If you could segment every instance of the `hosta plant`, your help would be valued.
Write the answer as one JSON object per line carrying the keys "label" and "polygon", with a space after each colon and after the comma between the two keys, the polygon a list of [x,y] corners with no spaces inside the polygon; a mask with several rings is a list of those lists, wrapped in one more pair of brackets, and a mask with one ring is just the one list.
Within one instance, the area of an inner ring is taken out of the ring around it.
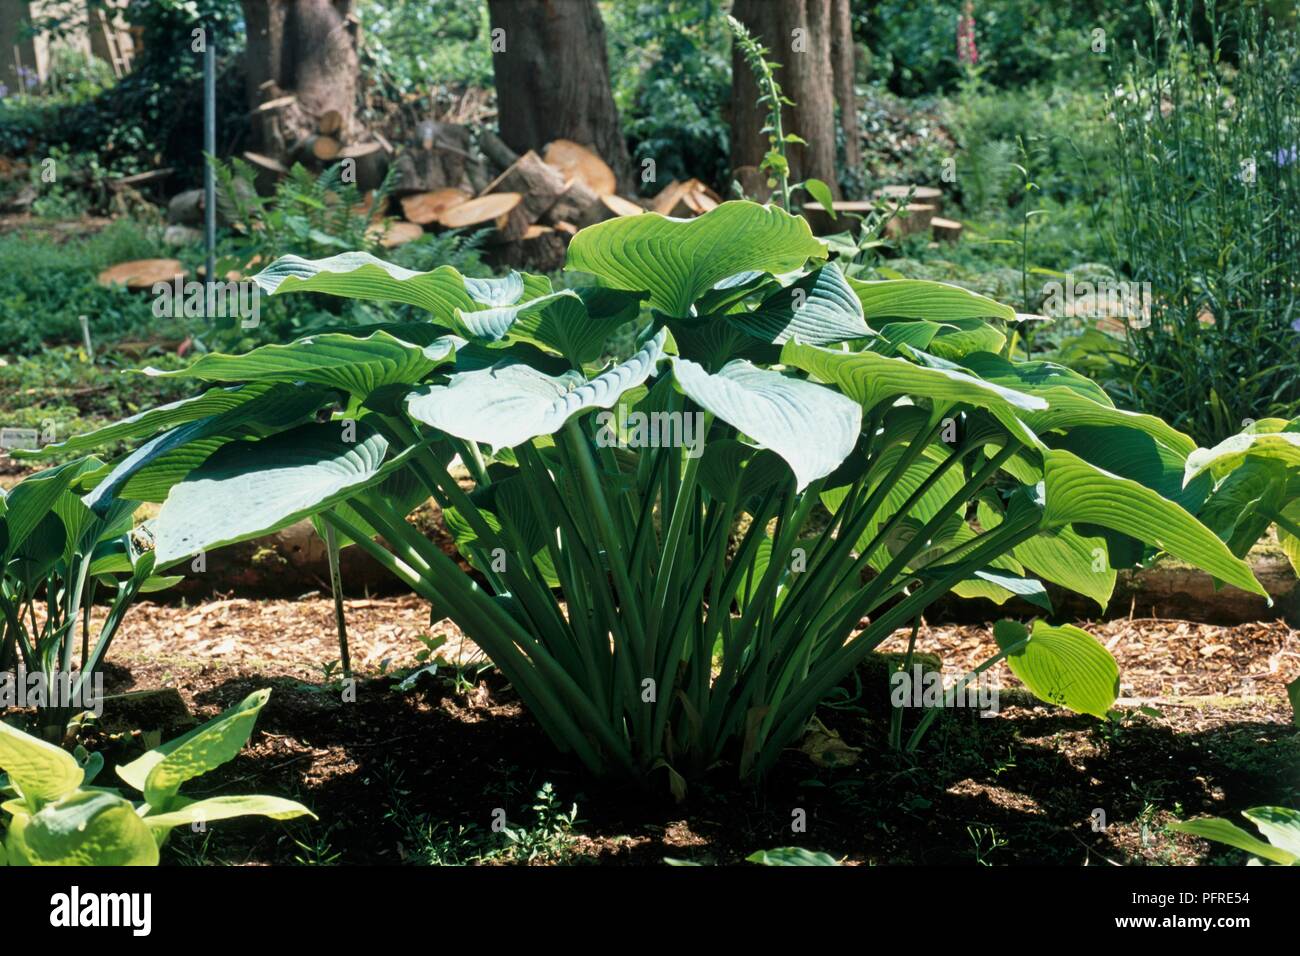
{"label": "hosta plant", "polygon": [[[163,589],[180,578],[154,575],[154,559],[146,532],[132,528],[137,502],[122,497],[96,512],[81,500],[104,472],[105,464],[93,458],[82,458],[29,476],[6,493],[0,489],[0,674],[6,675],[10,689],[39,673],[45,692],[38,716],[42,726],[61,735],[62,725],[76,708],[72,701],[83,701],[131,603],[139,594]],[[107,603],[107,615],[96,629],[90,612],[96,600]],[[57,687],[65,698],[54,698]]]}
{"label": "hosta plant", "polygon": [[1242,556],[1272,528],[1282,549],[1296,572],[1300,575],[1300,417],[1289,421],[1282,419],[1262,419],[1211,448],[1199,448],[1190,455],[1185,465],[1185,481],[1189,483],[1209,479],[1213,487],[1200,513],[1202,520],[1218,534],[1235,554]]}
{"label": "hosta plant", "polygon": [[1262,865],[1263,859],[1279,865],[1300,865],[1300,812],[1289,808],[1264,806],[1243,811],[1242,815],[1256,826],[1267,842],[1261,840],[1252,834],[1226,819],[1208,817],[1169,825],[1170,829],[1197,836],[1253,853],[1250,865]]}
{"label": "hosta plant", "polygon": [[93,753],[81,762],[65,751],[0,722],[0,795],[7,797],[0,807],[6,830],[0,848],[0,865],[157,865],[161,848],[175,827],[200,825],[240,816],[257,815],[282,820],[315,815],[295,801],[266,795],[222,796],[193,800],[178,793],[181,785],[229,761],[243,748],[271,691],[261,690],[204,724],[116,769],[121,780],[144,798],[137,801],[126,799],[117,788],[93,785],[104,764],[102,756]]}
{"label": "hosta plant", "polygon": [[[1160,548],[1238,587],[1263,594],[1246,565],[1192,515],[1209,482],[1181,483],[1192,441],[1153,417],[1117,410],[1097,386],[1060,366],[1013,360],[1003,327],[1012,310],[957,287],[921,281],[849,281],[802,220],[774,207],[731,201],[690,222],[643,214],[588,227],[571,240],[567,267],[591,284],[561,291],[537,275],[472,280],[447,267],[416,274],[358,252],[312,261],[286,255],[256,277],[267,294],[312,292],[421,306],[428,319],[318,335],[237,355],[206,354],[178,374],[214,388],[69,444],[76,449],[127,436],[148,441],[103,478],[87,502],[93,510],[110,509],[118,496],[163,503],[154,528],[159,567],[317,514],[434,604],[487,652],[555,743],[595,772],[643,778],[660,767],[674,786],[722,762],[743,776],[766,773],[807,724],[819,701],[883,641],[949,591],[1003,601],[1015,595],[1049,608],[1044,580],[1107,602],[1119,567]],[[1101,714],[1115,695],[1113,662],[1084,631],[1036,627],[1004,630],[1002,654],[1036,675],[1035,690],[1069,707]],[[405,522],[407,513],[432,495],[476,574],[470,575]],[[631,352],[603,361],[606,339],[632,321],[638,331]],[[468,492],[447,471],[457,456],[475,479]]]}

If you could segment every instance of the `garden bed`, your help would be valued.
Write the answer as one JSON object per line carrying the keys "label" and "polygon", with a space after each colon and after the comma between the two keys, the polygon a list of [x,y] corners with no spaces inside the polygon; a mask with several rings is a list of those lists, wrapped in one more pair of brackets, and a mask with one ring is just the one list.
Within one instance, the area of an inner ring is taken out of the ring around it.
{"label": "garden bed", "polygon": [[[887,724],[862,698],[819,711],[820,719],[860,753],[851,767],[819,767],[797,750],[786,753],[763,795],[733,787],[726,766],[676,803],[666,791],[634,792],[593,783],[556,753],[496,671],[475,668],[476,650],[446,622],[430,627],[425,602],[406,596],[348,602],[349,633],[358,680],[354,702],[345,702],[336,671],[325,672],[337,656],[330,600],[312,595],[295,601],[225,599],[187,609],[143,604],[133,610],[110,665],[107,692],[174,687],[195,717],[205,719],[260,686],[274,688],[250,745],[237,759],[200,782],[202,794],[227,792],[235,786],[294,797],[316,810],[320,822],[279,827],[227,822],[207,834],[177,833],[163,862],[287,863],[489,862],[659,863],[664,858],[733,863],[757,850],[796,843],[860,863],[1190,863],[1241,856],[1162,829],[1167,822],[1207,813],[1229,816],[1257,804],[1293,805],[1300,796],[1300,745],[1283,684],[1300,672],[1300,635],[1280,622],[1224,627],[1173,621],[1117,620],[1089,626],[1121,665],[1123,719],[1105,723],[1037,702],[1002,671],[1001,713],[987,719],[955,715],[936,725],[914,763],[880,747]],[[945,672],[959,673],[994,651],[985,626],[923,628],[917,647],[942,657]],[[395,686],[418,662],[419,634],[447,636],[438,653],[452,662],[402,692]],[[499,806],[519,838],[512,843],[489,827]],[[533,796],[549,782],[554,806],[537,813]],[[808,832],[791,834],[791,813],[807,810]],[[108,747],[126,757],[135,745],[129,732]],[[1109,826],[1094,833],[1091,814],[1104,809]],[[899,633],[884,648],[902,651],[906,635]],[[107,734],[115,729],[111,704],[101,728]],[[576,801],[577,821],[563,819]],[[183,726],[159,728],[165,738]]]}

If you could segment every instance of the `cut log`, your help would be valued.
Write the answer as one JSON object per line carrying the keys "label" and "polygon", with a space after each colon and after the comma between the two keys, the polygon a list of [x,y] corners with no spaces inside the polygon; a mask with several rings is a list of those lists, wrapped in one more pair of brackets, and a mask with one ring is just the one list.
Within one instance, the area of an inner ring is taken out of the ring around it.
{"label": "cut log", "polygon": [[499,169],[507,169],[519,160],[519,154],[511,149],[493,132],[487,129],[480,129],[478,137],[479,147],[484,156]]}
{"label": "cut log", "polygon": [[136,187],[159,181],[167,177],[175,170],[171,166],[135,174],[109,181],[109,187],[116,190],[126,187]]}
{"label": "cut log", "polygon": [[560,232],[570,236],[575,235],[578,231],[578,227],[572,223],[563,221],[558,221],[554,223],[553,227],[556,232]]}
{"label": "cut log", "polygon": [[368,191],[378,188],[383,182],[388,170],[388,158],[381,144],[377,142],[368,142],[348,145],[339,151],[338,158],[344,165],[343,174],[343,182],[349,182],[349,174],[353,183],[362,191]]}
{"label": "cut log", "polygon": [[318,117],[317,130],[322,134],[332,137],[336,137],[341,132],[343,119],[341,113],[337,110],[327,110]]}
{"label": "cut log", "polygon": [[202,243],[204,239],[204,232],[192,226],[177,224],[171,224],[165,228],[163,236],[163,244],[170,247],[180,247]]}
{"label": "cut log", "polygon": [[428,192],[411,194],[400,199],[403,216],[409,222],[426,225],[439,221],[443,213],[467,201],[472,198],[468,192],[456,187],[450,187]]}
{"label": "cut log", "polygon": [[896,238],[929,232],[936,210],[934,206],[927,204],[914,202],[902,208],[894,218],[890,220],[885,229],[885,234],[892,238]]}
{"label": "cut log", "polygon": [[464,228],[474,226],[492,225],[500,232],[503,239],[518,239],[525,233],[530,223],[522,221],[523,214],[516,212],[522,204],[523,198],[519,193],[496,193],[469,200],[445,211],[438,221],[447,228]]}
{"label": "cut log", "polygon": [[380,220],[387,214],[390,203],[390,197],[386,195],[381,197],[375,205],[375,190],[369,190],[364,195],[362,201],[352,206],[352,212],[358,216],[368,216],[373,220]]}
{"label": "cut log", "polygon": [[107,268],[98,274],[98,283],[102,286],[122,285],[131,290],[150,290],[157,282],[171,282],[178,276],[184,276],[184,270],[179,260],[156,258],[123,262]]}
{"label": "cut log", "polygon": [[539,220],[565,191],[566,179],[559,169],[545,162],[534,151],[529,150],[493,181],[482,192],[483,196],[498,193],[518,193],[522,195],[523,215],[528,217],[531,225]]}
{"label": "cut log", "polygon": [[528,227],[519,239],[497,246],[497,253],[501,263],[512,268],[543,272],[557,271],[563,267],[567,248],[565,235],[550,227],[536,224]]}
{"label": "cut log", "polygon": [[250,151],[246,151],[241,154],[243,159],[260,170],[265,170],[278,176],[286,175],[290,170],[274,158]]}
{"label": "cut log", "polygon": [[694,178],[683,182],[673,181],[651,200],[650,208],[660,214],[677,218],[691,218],[715,208],[721,201],[721,197],[703,182]]}
{"label": "cut log", "polygon": [[963,229],[963,224],[958,221],[937,217],[931,219],[931,228],[933,236],[936,241],[954,243],[960,240]]}
{"label": "cut log", "polygon": [[572,224],[578,228],[583,228],[608,217],[608,212],[600,201],[600,197],[586,186],[582,179],[572,178],[566,184],[563,192],[547,212],[545,219],[557,226],[562,223]]}
{"label": "cut log", "polygon": [[378,240],[381,245],[386,248],[394,248],[422,237],[425,233],[420,226],[414,223],[399,221],[392,221],[387,223],[381,222],[374,223],[367,230],[367,235]]}
{"label": "cut log", "polygon": [[277,97],[264,101],[255,108],[254,113],[261,114],[265,114],[283,109],[297,102],[297,95],[290,94]]}
{"label": "cut log", "polygon": [[[911,202],[919,204],[933,205],[937,211],[941,211],[943,204],[943,191],[935,187],[917,186]],[[897,200],[904,200],[913,187],[905,185],[892,185],[883,187],[875,192],[876,197]]]}
{"label": "cut log", "polygon": [[175,224],[197,226],[203,224],[204,198],[204,189],[193,189],[180,192],[168,202],[167,222]]}
{"label": "cut log", "polygon": [[577,177],[590,189],[598,195],[613,195],[616,191],[616,178],[613,171],[598,154],[589,148],[567,139],[556,139],[546,147],[543,156],[545,162],[560,169],[566,179]]}
{"label": "cut log", "polygon": [[610,215],[604,218],[620,217],[631,215],[637,215],[647,212],[642,206],[614,194],[600,196],[600,201]]}
{"label": "cut log", "polygon": [[296,151],[300,158],[310,163],[321,163],[330,162],[337,158],[341,148],[339,141],[333,137],[321,134],[317,134],[308,136],[298,144]]}

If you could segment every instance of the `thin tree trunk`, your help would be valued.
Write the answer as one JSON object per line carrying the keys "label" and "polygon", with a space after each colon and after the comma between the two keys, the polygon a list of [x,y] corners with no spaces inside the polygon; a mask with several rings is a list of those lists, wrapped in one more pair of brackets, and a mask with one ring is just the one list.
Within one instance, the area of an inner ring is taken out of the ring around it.
{"label": "thin tree trunk", "polygon": [[[787,149],[792,183],[814,176],[826,182],[836,196],[840,196],[836,171],[834,92],[831,46],[832,26],[831,0],[736,0],[733,13],[770,52],[769,57],[782,65],[775,75],[786,97],[796,104],[783,109],[784,131],[799,135],[808,145],[790,144]],[[763,133],[764,110],[756,105],[758,92],[753,76],[738,49],[733,51],[732,138],[732,167],[757,166],[768,149],[767,135]]]}
{"label": "thin tree trunk", "polygon": [[835,94],[840,113],[840,125],[844,142],[844,162],[849,169],[858,171],[862,165],[861,135],[859,130],[855,86],[855,52],[850,11],[850,0],[833,0],[831,44]]}
{"label": "thin tree trunk", "polygon": [[594,149],[615,172],[620,191],[631,191],[630,161],[610,86],[604,27],[595,0],[489,0],[490,21],[493,33],[493,62],[501,139],[518,154],[533,148],[540,152],[547,143],[560,137]]}

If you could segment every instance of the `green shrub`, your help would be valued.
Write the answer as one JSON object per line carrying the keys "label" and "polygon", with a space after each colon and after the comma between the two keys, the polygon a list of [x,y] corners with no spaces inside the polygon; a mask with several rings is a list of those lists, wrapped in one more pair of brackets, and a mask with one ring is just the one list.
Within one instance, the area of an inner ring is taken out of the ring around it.
{"label": "green shrub", "polygon": [[[458,624],[493,659],[551,738],[595,773],[642,778],[663,768],[674,791],[725,759],[742,778],[768,772],[820,703],[873,649],[947,592],[1004,601],[1016,595],[1049,608],[1043,578],[1107,603],[1119,567],[1158,547],[1205,568],[1223,581],[1262,594],[1248,567],[1194,517],[1209,481],[1181,482],[1193,442],[1155,418],[1116,410],[1098,386],[1060,366],[1007,359],[1010,308],[956,287],[917,281],[862,282],[846,278],[802,220],[771,206],[732,201],[690,222],[648,214],[591,226],[572,239],[567,267],[594,276],[602,286],[557,291],[541,276],[470,279],[447,267],[411,274],[360,252],[313,261],[287,255],[256,277],[269,294],[303,291],[412,304],[427,315],[360,334],[326,333],[237,355],[207,354],[177,376],[227,386],[46,451],[77,452],[126,433],[150,443],[106,474],[93,508],[110,508],[116,489],[146,488],[164,503],[153,527],[159,568],[317,513]],[[1102,716],[1115,698],[1118,675],[1113,659],[1085,631],[1038,622],[998,628],[1001,658],[1041,697]],[[432,495],[477,579],[407,524],[406,515]],[[619,363],[598,364],[607,335],[637,318],[636,352]],[[445,467],[455,454],[471,469],[476,488],[466,493]]]}

